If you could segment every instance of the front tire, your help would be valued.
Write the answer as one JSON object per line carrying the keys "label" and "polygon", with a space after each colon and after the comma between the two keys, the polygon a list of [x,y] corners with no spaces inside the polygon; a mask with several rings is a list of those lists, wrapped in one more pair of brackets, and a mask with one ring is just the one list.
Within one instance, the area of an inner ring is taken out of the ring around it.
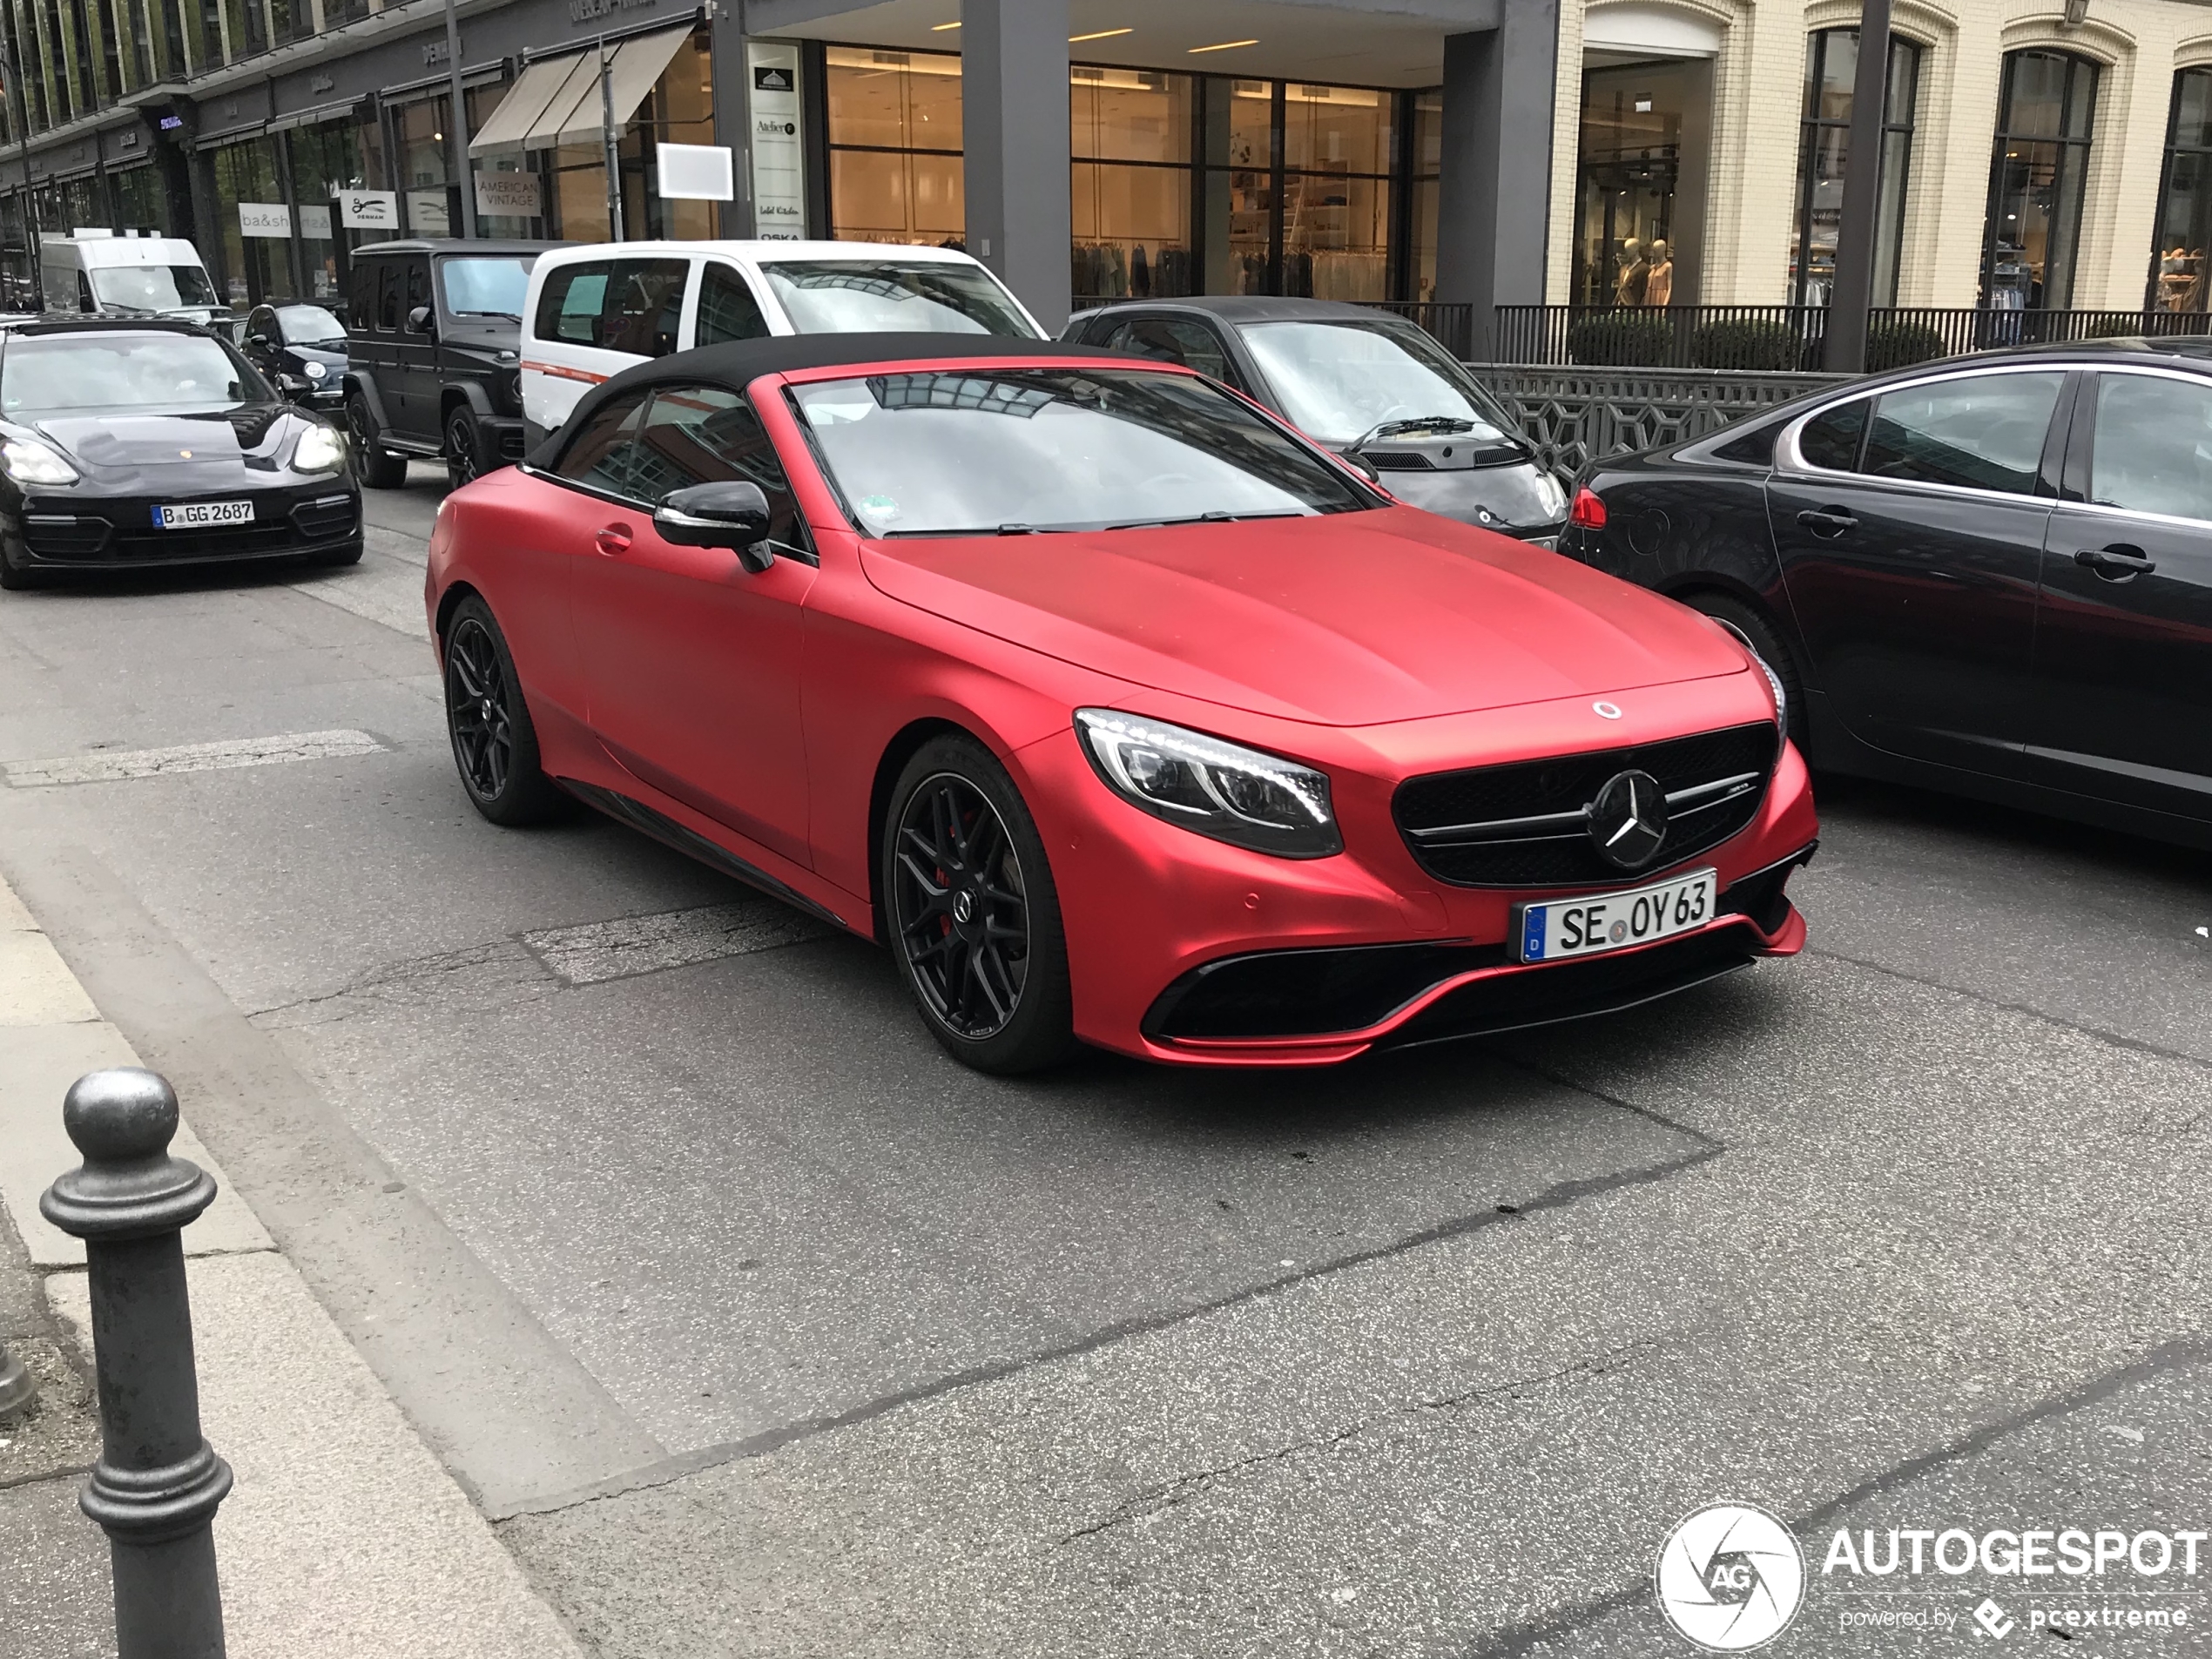
{"label": "front tire", "polygon": [[347,428],[362,481],[368,487],[384,489],[400,488],[406,483],[406,458],[384,449],[378,445],[374,421],[363,394],[357,391],[348,396],[346,406]]}
{"label": "front tire", "polygon": [[444,436],[445,455],[450,489],[458,489],[482,475],[483,470],[480,451],[480,439],[475,421],[466,405],[457,405],[447,417]]}
{"label": "front tire", "polygon": [[543,821],[557,813],[563,797],[542,769],[535,731],[509,649],[487,604],[473,594],[460,604],[447,631],[444,646],[444,688],[449,736],[461,781],[474,807],[490,822],[510,827]]}
{"label": "front tire", "polygon": [[1750,651],[1781,687],[1785,707],[1784,721],[1784,732],[1803,755],[1807,752],[1808,729],[1802,678],[1792,652],[1771,621],[1757,608],[1726,595],[1707,592],[1689,595],[1684,603],[1724,626]]}
{"label": "front tire", "polygon": [[933,738],[908,763],[894,790],[882,837],[880,881],[889,942],[925,1023],[943,1047],[964,1064],[988,1074],[1013,1075],[1052,1067],[1073,1052],[1072,1002],[1064,936],[1053,876],[1036,826],[1011,779],[985,747],[970,737]]}

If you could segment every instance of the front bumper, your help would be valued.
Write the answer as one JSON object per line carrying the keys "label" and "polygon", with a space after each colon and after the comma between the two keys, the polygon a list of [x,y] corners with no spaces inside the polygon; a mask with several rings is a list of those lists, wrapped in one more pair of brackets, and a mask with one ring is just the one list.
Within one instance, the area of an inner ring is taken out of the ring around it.
{"label": "front bumper", "polygon": [[[1090,1043],[1156,1061],[1187,1065],[1299,1066],[1335,1063],[1365,1053],[1616,1011],[1703,982],[1764,956],[1792,954],[1804,946],[1805,926],[1785,896],[1788,874],[1810,856],[1818,832],[1806,772],[1794,748],[1784,746],[1755,816],[1743,830],[1676,866],[1656,867],[1619,880],[1622,888],[1659,880],[1676,868],[1715,867],[1721,889],[1719,913],[1706,928],[1635,949],[1543,965],[1514,962],[1507,944],[1514,904],[1554,895],[1549,889],[1452,887],[1422,873],[1388,818],[1390,779],[1354,779],[1331,766],[1347,851],[1325,860],[1285,861],[1214,842],[1140,813],[1098,782],[1069,732],[1020,751],[1021,785],[1050,851],[1067,939],[1077,1034]],[[1396,735],[1418,769],[1429,745],[1482,753],[1452,734],[1485,724],[1485,716],[1409,725],[1443,730]],[[1538,754],[1548,748],[1541,717],[1520,722]],[[1716,727],[1741,716],[1739,700],[1710,718]],[[1688,705],[1715,698],[1692,691],[1675,699]]]}
{"label": "front bumper", "polygon": [[[332,475],[308,484],[280,489],[192,490],[145,496],[43,494],[26,502],[19,513],[0,522],[0,535],[9,538],[12,561],[25,567],[60,570],[123,570],[331,554],[361,540],[362,529],[358,488],[344,475]],[[156,506],[199,500],[231,500],[252,498],[256,516],[250,524],[165,531],[153,525]]]}

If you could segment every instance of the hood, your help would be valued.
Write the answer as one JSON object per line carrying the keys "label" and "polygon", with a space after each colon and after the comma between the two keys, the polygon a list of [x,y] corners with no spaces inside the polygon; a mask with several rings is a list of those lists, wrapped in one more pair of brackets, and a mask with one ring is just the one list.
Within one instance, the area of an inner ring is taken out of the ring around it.
{"label": "hood", "polygon": [[331,372],[342,372],[348,365],[348,353],[345,347],[300,344],[286,346],[280,354],[280,364],[288,371],[297,372],[311,362],[320,363]]}
{"label": "hood", "polygon": [[253,403],[206,412],[118,415],[111,412],[46,415],[35,422],[35,429],[87,471],[121,482],[117,475],[187,469],[205,474],[213,469],[236,477],[242,470],[275,473],[297,417],[290,415],[288,404]]}
{"label": "hood", "polygon": [[1550,533],[1561,528],[1567,514],[1563,498],[1547,499],[1541,470],[1534,462],[1454,470],[1383,466],[1371,451],[1366,457],[1376,469],[1383,486],[1406,504],[1461,522],[1521,535]]}
{"label": "hood", "polygon": [[1319,517],[1089,533],[867,542],[861,561],[870,582],[894,599],[1124,681],[1272,717],[1336,726],[1381,724],[1748,671],[1744,653],[1712,624],[1678,604],[1566,558],[1405,507]]}

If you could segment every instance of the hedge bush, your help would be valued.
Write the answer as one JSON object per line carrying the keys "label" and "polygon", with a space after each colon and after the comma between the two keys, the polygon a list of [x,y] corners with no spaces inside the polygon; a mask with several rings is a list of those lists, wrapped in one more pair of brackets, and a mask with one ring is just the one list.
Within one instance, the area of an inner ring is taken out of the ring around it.
{"label": "hedge bush", "polygon": [[1865,366],[1868,372],[1875,374],[1946,356],[1949,351],[1940,333],[1925,325],[1904,321],[1871,325],[1868,332]]}
{"label": "hedge bush", "polygon": [[1675,341],[1675,324],[1663,315],[1626,309],[1587,315],[1573,322],[1567,334],[1568,359],[1574,363],[1590,366],[1661,367],[1669,364]]}
{"label": "hedge bush", "polygon": [[1784,323],[1743,320],[1716,322],[1696,329],[1691,341],[1695,365],[1714,369],[1792,371],[1801,368],[1806,344],[1793,328]]}

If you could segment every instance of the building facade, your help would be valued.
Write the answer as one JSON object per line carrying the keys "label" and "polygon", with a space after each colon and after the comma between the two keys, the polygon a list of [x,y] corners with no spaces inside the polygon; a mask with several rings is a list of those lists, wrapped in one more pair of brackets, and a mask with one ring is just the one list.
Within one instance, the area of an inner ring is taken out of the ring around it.
{"label": "building facade", "polygon": [[[455,6],[465,131],[456,132],[444,0],[0,0],[8,92],[0,118],[0,273],[20,303],[36,234],[105,228],[190,236],[233,301],[342,295],[349,248],[397,234],[480,234],[572,239],[765,233],[961,244],[994,266],[1049,320],[1088,300],[1128,294],[1251,292],[1472,307],[1477,351],[1494,304],[1824,304],[1832,272],[1858,45],[1857,0],[462,0]],[[1888,52],[1875,298],[1878,305],[2206,310],[2212,225],[2212,11],[2175,0],[1896,0]],[[728,189],[674,181],[714,148],[728,152]]]}

